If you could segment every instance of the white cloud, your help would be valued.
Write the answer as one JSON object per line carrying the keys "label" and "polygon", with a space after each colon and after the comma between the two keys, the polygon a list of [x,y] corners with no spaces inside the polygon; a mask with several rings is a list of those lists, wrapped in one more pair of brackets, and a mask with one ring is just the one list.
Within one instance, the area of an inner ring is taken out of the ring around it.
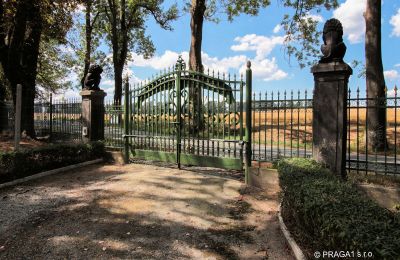
{"label": "white cloud", "polygon": [[78,15],[83,15],[86,9],[85,5],[81,4],[78,4],[77,8],[73,11],[73,14]]}
{"label": "white cloud", "polygon": [[[284,37],[273,36],[271,37],[261,36],[254,34],[251,34],[235,38],[235,42],[239,43],[230,47],[234,51],[246,51],[255,52],[255,58],[253,59],[253,73],[254,77],[260,78],[266,81],[279,80],[286,78],[288,74],[279,68],[275,58],[267,58],[270,54],[275,46],[283,44]],[[202,51],[202,59],[204,67],[207,70],[223,73],[227,73],[231,71],[239,71],[244,74],[246,68],[246,64],[249,59],[246,55],[235,55],[221,58],[213,57]],[[158,70],[174,66],[180,55],[182,56],[185,61],[188,61],[189,53],[184,51],[180,53],[168,50],[161,55],[155,56],[149,59],[144,59],[143,55],[138,55],[134,53],[131,54],[133,58],[127,67],[149,67]]]}
{"label": "white cloud", "polygon": [[397,12],[394,16],[391,17],[390,22],[390,23],[393,27],[392,35],[395,36],[400,37],[400,7]]}
{"label": "white cloud", "polygon": [[333,16],[341,21],[343,25],[344,30],[344,34],[352,44],[361,42],[365,33],[365,24],[363,14],[366,8],[366,0],[347,0],[343,3],[333,12]]}
{"label": "white cloud", "polygon": [[391,81],[393,81],[399,78],[400,78],[400,75],[398,71],[394,70],[387,70],[389,71],[384,71],[384,74],[385,78]]}
{"label": "white cloud", "polygon": [[114,80],[109,79],[107,80],[103,80],[101,83],[102,86],[114,86],[115,82]]}
{"label": "white cloud", "polygon": [[222,73],[226,73],[231,69],[239,69],[242,65],[246,63],[248,59],[245,55],[238,55],[219,59],[215,57],[211,57],[206,53],[202,53],[202,60],[205,68],[208,69],[221,72]]}
{"label": "white cloud", "polygon": [[162,70],[169,67],[173,66],[175,64],[179,57],[179,55],[182,55],[185,60],[188,60],[189,55],[188,52],[185,52],[179,53],[168,50],[162,55],[160,56],[154,56],[150,59],[146,59],[142,56],[144,55],[139,55],[135,53],[131,53],[132,57],[133,57],[133,61],[128,64],[129,66],[148,67],[154,68],[154,69],[158,70]]}
{"label": "white cloud", "polygon": [[395,65],[393,66],[395,67],[400,67],[400,63]]}
{"label": "white cloud", "polygon": [[275,34],[280,32],[282,28],[281,24],[278,24],[274,27],[273,32],[274,34],[275,32]]}
{"label": "white cloud", "polygon": [[262,59],[269,55],[272,51],[277,45],[282,45],[284,41],[284,36],[273,36],[269,37],[252,34],[248,34],[242,37],[236,37],[234,41],[239,43],[230,47],[234,51],[256,51],[256,59]]}
{"label": "white cloud", "polygon": [[[254,77],[263,79],[265,81],[281,80],[288,77],[288,73],[285,72],[281,70],[278,66],[275,58],[269,59],[265,58],[267,59],[258,60],[254,60],[253,59],[251,69],[252,67],[252,72]],[[243,64],[240,70],[241,73],[244,74],[246,70],[246,64]]]}
{"label": "white cloud", "polygon": [[306,15],[305,18],[305,19],[309,20],[307,19],[310,18],[314,21],[319,22],[323,22],[324,20],[324,18],[320,15],[310,14],[310,13]]}
{"label": "white cloud", "polygon": [[78,90],[74,89],[69,89],[67,90],[57,94],[53,95],[54,100],[77,99],[81,98],[81,97]]}
{"label": "white cloud", "polygon": [[[129,63],[129,66],[148,67],[152,68],[156,70],[162,70],[165,68],[171,67],[175,65],[180,55],[187,63],[189,55],[189,52],[182,52],[180,53],[167,50],[160,56],[155,56],[149,59],[144,59],[143,55],[139,55],[132,53],[133,57],[133,61]],[[244,55],[239,55],[227,57],[220,59],[216,57],[212,57],[206,53],[202,52],[202,61],[205,68],[211,70],[218,71],[221,73],[227,73],[231,69],[238,69],[249,59]]]}

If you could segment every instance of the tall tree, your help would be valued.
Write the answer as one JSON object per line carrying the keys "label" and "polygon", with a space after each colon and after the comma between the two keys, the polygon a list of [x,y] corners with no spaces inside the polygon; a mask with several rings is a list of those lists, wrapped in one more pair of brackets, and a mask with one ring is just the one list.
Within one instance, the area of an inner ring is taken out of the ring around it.
{"label": "tall tree", "polygon": [[245,0],[191,0],[186,6],[186,10],[190,11],[191,17],[191,21],[190,25],[191,31],[191,40],[189,58],[189,69],[202,72],[203,70],[203,66],[201,57],[203,25],[205,19],[212,21],[217,22],[220,20],[215,17],[218,10],[222,11],[226,13],[229,21],[233,21],[234,18],[242,13],[257,16],[260,8],[266,7],[270,4],[270,0],[255,0],[251,1]]}
{"label": "tall tree", "polygon": [[40,44],[43,39],[62,39],[71,23],[70,12],[73,1],[61,0],[46,0],[42,1],[20,0],[18,1],[12,0],[5,2],[0,0],[0,61],[2,65],[5,77],[9,81],[12,95],[15,104],[16,88],[17,84],[22,84],[22,109],[21,130],[31,137],[35,137],[33,113],[37,72],[40,49]]}
{"label": "tall tree", "polygon": [[98,42],[93,46],[94,35],[94,31],[96,28],[97,21],[102,10],[101,9],[100,0],[84,0],[85,12],[85,27],[84,31],[85,35],[85,40],[84,45],[85,43],[84,58],[84,65],[83,76],[81,82],[83,88],[84,83],[84,79],[89,69],[92,59],[92,54],[94,50],[98,46]]}
{"label": "tall tree", "polygon": [[366,76],[366,82],[368,103],[369,109],[367,110],[368,134],[369,145],[376,150],[384,150],[387,145],[386,134],[386,99],[385,87],[386,87],[383,70],[381,44],[381,0],[367,0],[367,5],[365,15],[366,30],[365,41]]}
{"label": "tall tree", "polygon": [[170,21],[177,19],[177,7],[174,5],[165,11],[161,8],[164,0],[104,0],[104,11],[106,18],[103,24],[105,30],[106,36],[112,50],[112,57],[114,73],[115,83],[114,101],[120,104],[122,96],[123,72],[125,64],[130,57],[129,51],[132,50],[138,54],[142,54],[146,58],[152,56],[155,50],[150,37],[145,34],[146,25],[145,24],[149,16],[152,16],[159,25],[164,29],[171,30]]}
{"label": "tall tree", "polygon": [[[190,12],[191,18],[190,26],[191,30],[191,40],[189,56],[189,69],[194,71],[203,72],[204,68],[202,63],[202,59],[201,55],[202,51],[203,27],[204,21],[205,19],[210,21],[219,22],[219,18],[216,17],[217,10],[220,10],[226,13],[229,21],[231,21],[237,16],[242,13],[257,16],[260,8],[268,6],[270,4],[270,0],[256,0],[252,1],[242,0],[192,0],[186,4],[185,10]],[[195,86],[189,86],[189,101],[190,111],[193,111],[193,121],[191,124],[191,131],[197,132],[203,129],[204,125],[202,106],[201,88]]]}

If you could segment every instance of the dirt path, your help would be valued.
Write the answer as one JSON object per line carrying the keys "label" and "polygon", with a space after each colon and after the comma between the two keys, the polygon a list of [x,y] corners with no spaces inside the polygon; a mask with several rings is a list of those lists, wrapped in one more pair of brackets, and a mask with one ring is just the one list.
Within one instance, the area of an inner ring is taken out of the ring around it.
{"label": "dirt path", "polygon": [[0,259],[7,259],[159,259],[292,259],[278,226],[276,212],[278,203],[276,191],[265,193],[260,190],[245,188],[241,182],[232,178],[217,176],[215,170],[202,171],[180,170],[149,165],[132,164],[127,166],[91,166],[78,171],[49,177],[12,188],[0,190]]}

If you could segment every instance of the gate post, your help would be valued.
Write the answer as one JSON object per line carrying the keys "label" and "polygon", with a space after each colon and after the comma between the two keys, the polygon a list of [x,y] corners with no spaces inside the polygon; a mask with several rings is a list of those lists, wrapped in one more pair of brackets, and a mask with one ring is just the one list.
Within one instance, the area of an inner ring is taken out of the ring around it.
{"label": "gate post", "polygon": [[177,104],[176,108],[177,122],[175,122],[175,124],[177,131],[177,143],[176,154],[177,158],[176,159],[179,170],[181,167],[180,157],[181,149],[181,123],[182,125],[181,118],[181,71],[185,69],[184,68],[185,65],[181,56],[179,58],[175,68],[176,70],[176,83],[175,81],[176,88],[176,92]]}
{"label": "gate post", "polygon": [[313,103],[313,158],[317,161],[327,166],[333,173],[345,178],[346,174],[345,168],[346,164],[346,148],[347,126],[347,101],[348,81],[352,71],[351,67],[343,61],[346,50],[342,37],[343,33],[343,29],[341,23],[336,19],[330,19],[325,24],[323,34],[324,45],[321,48],[323,56],[317,65],[313,66],[311,70],[314,76],[315,86],[314,90]]}
{"label": "gate post", "polygon": [[251,165],[252,151],[252,77],[251,62],[249,61],[247,62],[246,79],[246,130],[245,134],[246,140],[245,165],[245,183],[248,184],[249,182],[249,174]]}
{"label": "gate post", "polygon": [[88,90],[84,89],[79,93],[82,97],[82,138],[84,142],[96,141],[100,140],[104,140],[104,115],[105,111],[104,104],[104,99],[107,94],[101,90]]}
{"label": "gate post", "polygon": [[129,163],[129,137],[128,139],[129,131],[129,122],[130,118],[129,103],[129,81],[127,77],[125,84],[124,85],[124,137],[123,135],[124,141],[124,162],[125,164]]}

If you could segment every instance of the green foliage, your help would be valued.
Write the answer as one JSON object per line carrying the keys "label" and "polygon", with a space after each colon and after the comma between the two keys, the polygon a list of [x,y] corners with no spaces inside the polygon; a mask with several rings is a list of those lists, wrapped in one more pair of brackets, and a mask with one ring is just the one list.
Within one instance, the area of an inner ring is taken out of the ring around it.
{"label": "green foliage", "polygon": [[312,15],[312,11],[318,14],[324,9],[329,10],[338,7],[338,0],[280,0],[283,2],[284,6],[295,11],[291,14],[286,14],[283,19],[281,24],[286,34],[285,39],[286,54],[290,57],[295,57],[301,68],[315,64],[315,63],[320,55],[319,46],[321,45],[322,33],[318,27],[318,21]]}
{"label": "green foliage", "polygon": [[381,207],[366,197],[350,183],[341,180],[314,161],[303,159],[291,159],[278,162],[280,184],[283,190],[282,213],[287,223],[302,242],[308,245],[312,252],[325,250],[340,251],[359,251],[372,252],[375,259],[396,259],[400,254],[400,220],[397,215]]}
{"label": "green foliage", "polygon": [[[67,46],[73,50],[74,55],[72,56],[73,66],[73,71],[77,74],[79,79],[83,78],[86,56],[88,51],[87,46],[88,39],[90,43],[89,57],[88,64],[100,64],[107,73],[111,68],[109,63],[107,63],[106,54],[104,51],[99,49],[102,40],[104,35],[101,27],[101,23],[100,19],[104,19],[103,13],[104,11],[104,3],[100,0],[87,0],[83,2],[84,9],[83,12],[76,11],[73,20],[74,24],[73,26],[67,35]],[[75,87],[81,88],[81,81]]]}
{"label": "green foliage", "polygon": [[15,152],[0,152],[0,183],[1,183],[28,176],[41,172],[66,166],[90,160],[104,157],[105,153],[104,143],[98,142],[94,142],[89,144],[85,144],[69,145],[65,144],[57,145],[51,145],[43,147]]}
{"label": "green foliage", "polygon": [[[229,22],[233,21],[233,19],[241,14],[246,14],[254,16],[258,15],[260,8],[264,8],[270,5],[270,0],[255,0],[251,1],[245,0],[205,0],[205,4],[206,8],[204,15],[205,19],[215,22],[219,22],[220,20],[219,16],[219,12],[224,12],[227,16]],[[191,1],[190,1],[185,4],[184,11],[189,12],[192,6]]]}
{"label": "green foliage", "polygon": [[[79,1],[80,0],[48,0],[34,1],[22,0],[18,1],[14,0],[10,0],[0,4],[0,24],[0,46],[1,53],[0,58],[4,72],[0,77],[0,84],[5,85],[11,90],[11,84],[4,84],[7,80],[11,83],[12,79],[21,81],[21,75],[15,75],[19,71],[23,76],[30,75],[35,75],[37,84],[45,89],[54,90],[60,88],[64,88],[69,86],[69,82],[61,80],[68,76],[70,66],[68,57],[64,53],[60,51],[60,46],[66,43],[66,35],[72,25],[72,13]],[[33,28],[40,31],[39,35],[40,41],[39,45],[33,43],[38,41],[32,35]],[[29,64],[28,60],[36,61],[35,55],[37,55],[37,67]],[[39,47],[39,52],[35,51],[37,47]],[[14,64],[19,64],[19,68]],[[28,87],[36,87],[33,85]]]}
{"label": "green foliage", "polygon": [[43,89],[38,89],[36,90],[39,95],[41,95],[41,91],[44,90],[48,92],[55,92],[58,90],[64,90],[72,86],[72,81],[67,79],[72,71],[74,63],[73,57],[69,50],[64,47],[64,45],[60,45],[57,41],[53,39],[49,39],[48,41],[41,41],[40,48],[40,53],[38,61],[38,72],[36,80],[37,85]]}
{"label": "green foliage", "polygon": [[[112,1],[106,0],[102,0],[102,5],[105,11],[101,14],[100,25],[111,50],[118,50],[118,52],[112,54],[118,57],[127,55],[129,54],[124,52],[129,49],[134,51],[138,54],[142,54],[146,58],[151,57],[154,53],[155,49],[150,37],[145,33],[146,27],[145,23],[151,15],[159,25],[164,29],[171,30],[170,21],[177,19],[177,6],[175,5],[164,11],[162,8],[163,0],[153,0],[149,1],[133,0],[122,1],[120,0]],[[128,49],[123,49],[126,43]]]}

